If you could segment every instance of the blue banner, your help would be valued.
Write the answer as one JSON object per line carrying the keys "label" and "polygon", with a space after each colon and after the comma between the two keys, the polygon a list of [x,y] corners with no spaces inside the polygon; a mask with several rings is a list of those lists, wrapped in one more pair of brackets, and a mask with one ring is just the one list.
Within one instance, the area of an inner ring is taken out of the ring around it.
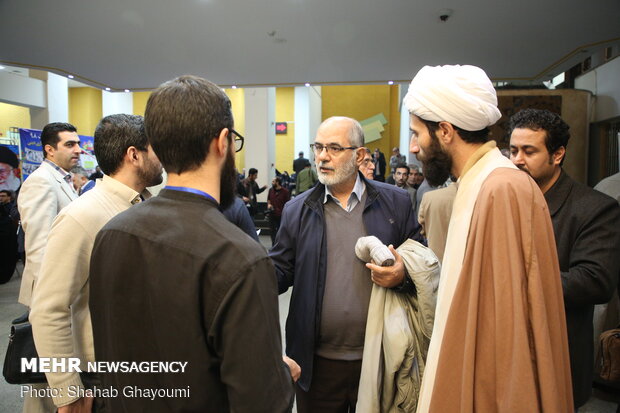
{"label": "blue banner", "polygon": [[41,131],[39,130],[25,129],[19,129],[22,157],[22,173],[24,181],[34,170],[38,168],[43,159],[43,153],[40,139]]}
{"label": "blue banner", "polygon": [[[19,129],[22,154],[22,172],[24,181],[34,170],[36,170],[43,160],[43,150],[40,138],[41,134],[41,130],[27,129]],[[96,163],[94,159],[94,137],[82,135],[78,135],[80,139],[80,146],[85,153],[81,156],[80,164],[88,170],[94,170]]]}

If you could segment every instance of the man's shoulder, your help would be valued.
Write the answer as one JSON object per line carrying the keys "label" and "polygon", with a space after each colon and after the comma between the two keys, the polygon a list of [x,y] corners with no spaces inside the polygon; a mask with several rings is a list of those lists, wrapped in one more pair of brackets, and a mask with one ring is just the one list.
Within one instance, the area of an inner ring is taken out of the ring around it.
{"label": "man's shoulder", "polygon": [[422,199],[422,203],[427,203],[432,201],[441,200],[453,199],[456,195],[457,187],[455,183],[451,183],[450,185],[431,191],[427,191],[424,195]]}
{"label": "man's shoulder", "polygon": [[576,213],[585,215],[594,214],[601,210],[606,210],[610,208],[614,211],[618,205],[616,200],[608,195],[579,182],[578,182],[567,176],[572,181],[572,189],[567,199],[566,205],[567,204],[574,208]]}
{"label": "man's shoulder", "polygon": [[366,181],[366,185],[368,185],[374,190],[384,195],[395,196],[408,195],[408,191],[402,188],[400,188],[395,185],[373,180],[374,181]]}
{"label": "man's shoulder", "polygon": [[41,164],[38,168],[33,171],[24,181],[22,187],[26,187],[30,186],[34,184],[41,183],[42,181],[49,182],[54,182],[56,181],[53,176],[53,172],[44,165],[46,164]]}
{"label": "man's shoulder", "polygon": [[542,194],[536,184],[527,173],[515,168],[500,167],[493,170],[483,182],[479,193],[479,197],[488,195],[497,196],[505,196],[513,198],[523,197],[530,193],[538,198],[542,198]]}
{"label": "man's shoulder", "polygon": [[[115,238],[120,240],[141,239],[153,245],[158,245],[163,250],[170,250],[181,251],[200,259],[210,259],[218,255],[236,257],[231,261],[231,265],[241,266],[265,257],[266,253],[262,246],[231,222],[216,207],[182,203],[172,203],[171,200],[154,197],[147,201],[133,206],[117,215],[113,218],[102,228],[101,233],[113,234]],[[214,255],[212,251],[221,251]]]}
{"label": "man's shoulder", "polygon": [[105,190],[104,186],[100,185],[85,193],[66,206],[58,215],[70,216],[78,221],[85,219],[87,220],[95,217],[109,215],[101,208],[102,202],[113,198],[113,194]]}

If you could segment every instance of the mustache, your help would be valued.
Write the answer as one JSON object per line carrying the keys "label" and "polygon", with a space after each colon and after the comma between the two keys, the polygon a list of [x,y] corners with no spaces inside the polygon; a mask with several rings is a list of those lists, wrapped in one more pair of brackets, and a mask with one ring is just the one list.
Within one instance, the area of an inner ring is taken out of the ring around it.
{"label": "mustache", "polygon": [[529,171],[525,166],[521,165],[517,165],[518,169],[519,169],[531,175]]}
{"label": "mustache", "polygon": [[332,170],[334,170],[334,168],[325,164],[322,160],[319,164],[319,168],[327,169]]}

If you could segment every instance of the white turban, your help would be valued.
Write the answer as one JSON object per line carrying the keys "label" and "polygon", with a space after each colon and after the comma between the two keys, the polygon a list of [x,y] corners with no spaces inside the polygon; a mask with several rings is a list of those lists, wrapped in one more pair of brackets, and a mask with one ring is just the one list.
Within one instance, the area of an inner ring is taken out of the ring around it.
{"label": "white turban", "polygon": [[434,67],[428,66],[423,67],[413,79],[403,102],[408,111],[422,119],[437,122],[445,121],[467,131],[477,131],[494,124],[501,118],[501,113],[498,109],[496,92],[489,78],[483,70],[474,66],[447,65]]}

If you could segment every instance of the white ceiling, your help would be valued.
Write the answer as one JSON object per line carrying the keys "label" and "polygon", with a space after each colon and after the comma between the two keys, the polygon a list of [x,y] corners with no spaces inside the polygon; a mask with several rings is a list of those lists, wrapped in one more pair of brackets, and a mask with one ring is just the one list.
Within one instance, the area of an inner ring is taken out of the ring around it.
{"label": "white ceiling", "polygon": [[[483,67],[495,81],[511,80],[536,83],[554,76],[580,61],[597,49],[620,42],[620,0],[519,0],[175,0],[0,0],[0,64],[46,69],[65,75],[73,74],[76,80],[96,86],[121,90],[152,89],[164,81],[185,73],[197,74],[222,85],[284,85],[305,83],[336,84],[386,82],[390,80],[406,82],[425,64],[474,64]],[[439,20],[443,9],[452,9],[452,16],[445,22]]]}

